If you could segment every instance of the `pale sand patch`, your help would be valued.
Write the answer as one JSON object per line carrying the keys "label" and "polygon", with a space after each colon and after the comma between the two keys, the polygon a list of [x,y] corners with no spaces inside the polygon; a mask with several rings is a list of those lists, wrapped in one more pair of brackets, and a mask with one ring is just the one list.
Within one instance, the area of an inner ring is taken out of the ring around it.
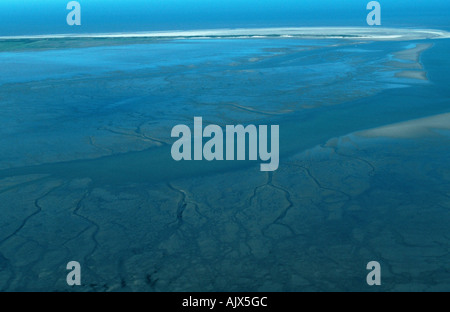
{"label": "pale sand patch", "polygon": [[200,39],[218,38],[225,37],[239,37],[244,38],[248,37],[257,38],[271,37],[288,38],[331,39],[366,40],[395,41],[407,40],[436,39],[450,38],[450,33],[442,30],[426,29],[381,28],[361,27],[292,27],[290,28],[249,28],[227,29],[215,29],[193,30],[141,32],[123,33],[101,33],[79,34],[56,34],[13,36],[0,36],[0,40],[19,39],[52,39],[75,38],[162,38],[185,39],[193,38]]}
{"label": "pale sand patch", "polygon": [[438,136],[439,134],[433,130],[439,129],[450,130],[450,113],[441,114],[433,116],[404,122],[368,130],[356,133],[356,135],[371,138],[378,137],[401,138],[414,138],[432,136]]}
{"label": "pale sand patch", "polygon": [[392,61],[385,63],[388,67],[389,66],[401,69],[423,69],[423,66],[419,63],[407,63],[396,61]]}
{"label": "pale sand patch", "polygon": [[398,59],[408,61],[415,62],[419,62],[420,57],[421,53],[432,47],[432,44],[417,44],[416,47],[409,49],[404,50],[397,52],[394,53],[394,57]]}
{"label": "pale sand patch", "polygon": [[397,72],[395,75],[396,78],[405,78],[412,79],[423,80],[428,81],[426,72],[422,71],[400,71],[402,72]]}
{"label": "pale sand patch", "polygon": [[[394,60],[386,63],[386,65],[391,66],[398,69],[423,69],[423,66],[420,62],[420,57],[423,52],[432,47],[432,44],[417,44],[415,47],[396,52],[393,54]],[[425,71],[414,71],[405,70],[395,73],[395,78],[405,78],[410,79],[423,80],[427,81],[427,75]]]}

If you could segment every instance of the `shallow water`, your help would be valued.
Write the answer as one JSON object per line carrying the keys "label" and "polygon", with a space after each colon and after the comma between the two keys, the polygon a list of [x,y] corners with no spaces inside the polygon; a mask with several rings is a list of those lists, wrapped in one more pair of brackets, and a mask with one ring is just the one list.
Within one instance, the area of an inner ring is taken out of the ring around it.
{"label": "shallow water", "polygon": [[[365,42],[336,40],[262,39],[218,39],[210,40],[177,40],[140,44],[0,53],[0,195],[2,217],[0,221],[0,290],[67,290],[65,265],[72,260],[80,261],[84,272],[81,290],[232,291],[375,290],[366,286],[366,264],[373,260],[381,262],[383,273],[383,290],[450,290],[449,260],[450,174],[447,157],[450,147],[449,130],[432,128],[432,135],[404,138],[362,136],[361,131],[450,112],[448,39],[398,42]],[[259,161],[175,162],[170,155],[172,127],[179,124],[193,125],[193,116],[202,116],[205,124],[280,124],[280,168],[272,173],[259,172]],[[426,79],[404,78],[395,75],[400,71],[424,71]],[[401,51],[410,57],[400,68],[393,62]],[[424,43],[432,45],[415,58],[414,47]]]}

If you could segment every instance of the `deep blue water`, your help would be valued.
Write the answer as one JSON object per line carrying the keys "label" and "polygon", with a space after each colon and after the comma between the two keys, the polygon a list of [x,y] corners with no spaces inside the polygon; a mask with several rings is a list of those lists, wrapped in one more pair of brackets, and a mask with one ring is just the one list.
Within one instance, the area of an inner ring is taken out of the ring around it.
{"label": "deep blue water", "polygon": [[[3,39],[0,44],[0,274],[0,291],[450,291],[448,250],[450,246],[450,167],[447,162],[450,149],[450,74],[450,39],[397,41],[280,38],[246,39],[168,39],[127,41],[123,39]],[[334,1],[171,1],[82,1],[83,27],[70,29],[65,24],[65,5],[50,1],[2,1],[0,5],[0,35],[195,29],[226,27],[306,26],[365,26],[365,1],[347,1],[341,7]],[[257,161],[174,161],[171,156],[171,129],[180,123],[192,127],[194,116],[203,116],[204,123],[222,126],[233,124],[280,125],[280,166],[275,172],[261,172]],[[383,26],[449,29],[446,1],[409,1],[383,2]],[[68,289],[66,263],[76,260],[82,265],[82,286]],[[379,261],[382,268],[382,287],[369,287],[366,283],[368,261]]]}

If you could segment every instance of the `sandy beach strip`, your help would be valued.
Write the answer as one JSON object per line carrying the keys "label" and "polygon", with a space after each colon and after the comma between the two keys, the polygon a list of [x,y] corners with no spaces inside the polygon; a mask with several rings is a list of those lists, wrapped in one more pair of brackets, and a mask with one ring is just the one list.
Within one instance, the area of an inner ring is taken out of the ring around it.
{"label": "sandy beach strip", "polygon": [[407,49],[397,52],[394,53],[394,57],[397,59],[405,61],[415,62],[419,62],[421,53],[422,53],[432,47],[432,44],[418,44],[413,48]]}
{"label": "sandy beach strip", "polygon": [[411,48],[407,48],[403,50],[393,53],[392,60],[385,64],[401,71],[395,73],[395,78],[403,78],[426,81],[428,80],[426,71],[423,70],[424,68],[420,61],[421,54],[425,51],[431,48],[434,44],[417,44]]}
{"label": "sandy beach strip", "polygon": [[57,34],[9,36],[0,36],[0,40],[41,39],[87,38],[165,38],[178,39],[201,38],[206,39],[230,37],[249,38],[256,38],[277,37],[281,38],[326,39],[370,40],[391,41],[450,38],[450,33],[442,30],[426,29],[384,28],[356,27],[300,27],[296,28],[251,28],[229,29],[192,30],[180,31],[163,31],[120,33],[62,34]]}
{"label": "sandy beach strip", "polygon": [[439,135],[435,130],[450,130],[450,113],[445,113],[428,117],[385,126],[360,132],[356,133],[357,135],[369,138],[381,137],[396,138],[413,138],[435,136]]}
{"label": "sandy beach strip", "polygon": [[402,78],[419,80],[428,81],[427,74],[425,71],[415,71],[405,70],[407,71],[402,71],[395,73],[395,77],[398,78]]}

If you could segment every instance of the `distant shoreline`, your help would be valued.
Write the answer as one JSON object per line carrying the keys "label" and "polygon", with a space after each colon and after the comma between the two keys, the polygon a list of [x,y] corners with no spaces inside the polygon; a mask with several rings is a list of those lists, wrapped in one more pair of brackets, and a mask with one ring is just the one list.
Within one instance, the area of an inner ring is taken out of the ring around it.
{"label": "distant shoreline", "polygon": [[360,40],[395,41],[417,40],[430,39],[439,39],[450,38],[450,33],[443,30],[427,29],[391,28],[351,27],[307,27],[295,28],[291,27],[289,28],[254,28],[220,29],[190,30],[182,31],[161,31],[141,32],[119,33],[98,33],[76,34],[60,34],[5,36],[0,36],[0,40],[23,40],[56,39],[86,39],[95,38],[99,39],[103,38],[107,39],[134,38],[171,39],[212,39],[267,38],[286,38],[309,39],[337,39]]}

